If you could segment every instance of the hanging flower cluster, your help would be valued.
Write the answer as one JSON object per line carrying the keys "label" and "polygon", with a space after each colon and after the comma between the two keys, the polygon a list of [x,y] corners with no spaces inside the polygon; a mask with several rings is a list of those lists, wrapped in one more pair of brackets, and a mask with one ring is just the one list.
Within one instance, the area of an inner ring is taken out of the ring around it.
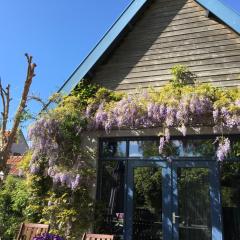
{"label": "hanging flower cluster", "polygon": [[230,151],[230,140],[228,138],[224,138],[222,137],[223,138],[219,138],[215,139],[219,142],[218,148],[216,154],[219,161],[223,161],[226,158]]}
{"label": "hanging flower cluster", "polygon": [[[221,107],[215,106],[215,101],[208,96],[201,95],[199,96],[194,93],[190,93],[190,94],[183,96],[178,99],[171,99],[167,102],[159,102],[150,97],[145,98],[141,96],[126,96],[109,109],[109,103],[101,102],[94,115],[90,117],[92,125],[95,129],[105,129],[107,132],[112,129],[121,128],[134,128],[163,127],[169,128],[172,127],[178,127],[184,136],[186,135],[186,127],[197,126],[208,126],[231,129],[240,126],[240,107],[235,103],[239,103],[239,99],[228,104],[230,105]],[[235,111],[231,110],[231,106],[235,106]]]}
{"label": "hanging flower cluster", "polygon": [[[196,127],[207,126],[211,127],[219,133],[223,132],[223,130],[240,129],[240,89],[235,89],[227,90],[216,88],[205,84],[193,85],[169,84],[160,90],[156,91],[150,89],[141,93],[125,95],[118,95],[104,88],[100,88],[96,94],[90,98],[84,101],[85,105],[81,104],[81,100],[76,97],[72,96],[65,98],[64,103],[59,106],[50,113],[43,116],[32,126],[29,133],[32,144],[32,148],[33,154],[31,164],[31,173],[38,173],[44,164],[44,169],[47,169],[46,174],[52,178],[54,183],[59,183],[74,190],[78,188],[82,183],[90,181],[85,173],[89,171],[89,166],[82,153],[80,143],[82,131],[89,131],[103,129],[108,133],[113,129],[132,129],[161,127],[165,130],[160,138],[159,149],[160,154],[163,150],[165,145],[170,139],[170,128],[177,128],[185,136],[189,127]],[[218,148],[216,154],[218,160],[222,161],[228,154],[230,150],[230,143],[228,139],[222,137],[218,142]]]}
{"label": "hanging flower cluster", "polygon": [[34,174],[39,172],[41,166],[42,156],[47,156],[48,160],[49,166],[54,166],[54,165],[58,159],[59,155],[59,145],[57,139],[60,140],[59,123],[54,119],[49,118],[45,117],[41,117],[34,125],[30,127],[29,132],[29,136],[31,139],[32,143],[33,155],[32,153],[31,167],[30,172]]}
{"label": "hanging flower cluster", "polygon": [[[106,133],[113,129],[129,128],[132,129],[142,128],[163,127],[165,130],[163,136],[160,137],[159,152],[162,153],[165,144],[169,142],[170,136],[170,127],[176,127],[185,137],[188,127],[192,127],[211,126],[213,130],[221,133],[223,129],[230,130],[234,128],[240,129],[240,93],[239,89],[231,90],[224,90],[215,88],[208,85],[182,86],[178,88],[169,85],[160,91],[156,91],[134,95],[128,95],[123,97],[120,101],[113,103],[102,101],[99,105],[95,112],[92,116],[88,116],[88,120],[93,129],[105,129]],[[217,154],[218,159],[223,161],[230,149],[229,139],[219,141],[219,146]]]}
{"label": "hanging flower cluster", "polygon": [[[30,164],[30,170],[31,174],[41,174],[41,170],[44,169],[43,174],[44,174],[52,178],[54,184],[60,184],[69,188],[74,191],[83,185],[90,184],[90,179],[91,174],[85,174],[90,172],[91,167],[86,161],[81,159],[83,155],[80,150],[79,137],[76,137],[82,130],[79,122],[73,124],[68,122],[69,126],[64,122],[55,119],[56,116],[43,116],[29,129],[29,134],[32,144],[32,158]],[[74,135],[77,140],[74,141]]]}

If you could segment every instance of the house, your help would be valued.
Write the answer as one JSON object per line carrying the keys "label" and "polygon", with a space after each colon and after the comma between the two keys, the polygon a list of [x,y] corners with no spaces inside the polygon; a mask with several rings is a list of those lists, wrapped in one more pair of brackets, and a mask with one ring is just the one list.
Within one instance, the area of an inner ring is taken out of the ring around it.
{"label": "house", "polygon": [[[7,164],[9,168],[9,174],[16,176],[18,176],[22,175],[22,171],[18,169],[18,165],[21,161],[25,152],[29,149],[27,142],[24,136],[22,131],[20,130],[15,140],[12,145],[10,155],[8,161],[7,159]],[[6,135],[7,137],[10,133],[10,131],[8,131],[7,130]]]}
{"label": "house", "polygon": [[8,160],[7,163],[7,164],[9,168],[9,174],[15,176],[21,176],[23,175],[22,170],[18,169],[20,168],[18,167],[23,158],[24,157],[20,155],[18,156],[11,155]]}
{"label": "house", "polygon": [[[22,131],[20,130],[17,135],[16,139],[12,145],[11,150],[11,155],[16,156],[23,155],[29,148],[26,140],[24,136]],[[11,133],[9,132],[11,131],[7,131],[7,134]]]}
{"label": "house", "polygon": [[[239,239],[240,233],[240,171],[239,154],[220,164],[214,158],[216,149],[211,141],[215,135],[212,129],[206,126],[197,134],[189,129],[185,138],[173,129],[171,140],[172,146],[176,149],[177,157],[170,160],[158,157],[158,135],[159,129],[114,130],[108,135],[103,131],[87,133],[83,143],[84,148],[92,152],[93,160],[98,168],[98,177],[96,193],[97,198],[103,203],[105,210],[102,227],[103,232],[118,235],[120,239],[131,240],[151,239],[176,240],[228,240]],[[145,88],[149,87],[160,88],[166,84],[171,77],[170,72],[171,67],[176,64],[184,64],[197,76],[200,82],[208,82],[218,87],[240,87],[240,13],[222,0],[157,0],[153,1],[141,0],[134,0],[123,13],[97,45],[65,83],[59,91],[69,93],[83,77],[112,90],[130,92],[135,91],[138,87]],[[237,130],[230,133],[226,133],[234,144],[239,144],[239,134]]]}

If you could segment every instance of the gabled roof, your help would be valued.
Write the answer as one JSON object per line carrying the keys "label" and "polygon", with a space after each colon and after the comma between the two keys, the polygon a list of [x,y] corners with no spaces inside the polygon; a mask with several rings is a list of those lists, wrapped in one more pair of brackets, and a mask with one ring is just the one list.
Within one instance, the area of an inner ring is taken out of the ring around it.
{"label": "gabled roof", "polygon": [[[81,63],[69,78],[65,82],[58,92],[67,95],[71,92],[81,79],[82,79],[89,74],[91,70],[96,64],[102,56],[106,53],[116,40],[131,22],[134,18],[144,7],[150,0],[133,0],[126,9],[112,26],[85,59]],[[238,33],[240,33],[240,17],[239,13],[224,3],[225,0],[194,0],[214,14]]]}

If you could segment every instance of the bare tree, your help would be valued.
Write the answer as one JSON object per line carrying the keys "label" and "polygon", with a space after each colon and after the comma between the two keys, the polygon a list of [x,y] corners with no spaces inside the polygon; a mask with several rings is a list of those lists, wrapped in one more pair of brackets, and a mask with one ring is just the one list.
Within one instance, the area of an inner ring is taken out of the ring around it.
{"label": "bare tree", "polygon": [[11,99],[10,96],[10,85],[9,85],[5,88],[5,90],[0,81],[0,92],[2,103],[2,109],[3,109],[2,113],[0,139],[1,137],[0,156],[0,170],[6,173],[7,168],[7,161],[9,157],[12,145],[13,144],[17,134],[24,112],[26,108],[26,104],[28,99],[29,90],[33,79],[35,75],[35,70],[36,64],[32,62],[32,57],[27,54],[25,54],[25,55],[27,59],[27,65],[28,63],[26,78],[24,85],[20,102],[17,110],[15,114],[12,127],[10,131],[8,133],[7,129],[7,125],[9,118],[9,108]]}

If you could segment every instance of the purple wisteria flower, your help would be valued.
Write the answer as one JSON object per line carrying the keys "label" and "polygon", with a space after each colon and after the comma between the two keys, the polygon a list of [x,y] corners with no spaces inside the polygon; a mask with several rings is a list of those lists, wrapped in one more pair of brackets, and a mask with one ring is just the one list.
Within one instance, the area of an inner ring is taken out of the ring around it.
{"label": "purple wisteria flower", "polygon": [[165,120],[167,111],[166,110],[166,106],[163,104],[149,103],[147,107],[147,117],[150,123],[152,123],[152,126],[161,126],[164,121]]}
{"label": "purple wisteria flower", "polygon": [[95,126],[96,128],[100,128],[104,126],[108,119],[108,115],[107,114],[104,110],[104,104],[102,103],[100,104],[95,116]]}
{"label": "purple wisteria flower", "polygon": [[48,233],[45,233],[43,234],[35,237],[31,240],[64,240],[64,238],[60,237],[60,236]]}
{"label": "purple wisteria flower", "polygon": [[235,105],[240,108],[240,99],[238,99],[235,101]]}
{"label": "purple wisteria flower", "polygon": [[223,161],[226,158],[230,151],[230,140],[227,138],[217,138],[217,140],[219,143],[216,154],[217,158],[219,161]]}
{"label": "purple wisteria flower", "polygon": [[39,156],[44,156],[42,155],[48,156],[49,164],[49,166],[53,166],[57,160],[58,159],[59,145],[55,139],[60,138],[60,134],[59,123],[54,119],[43,117],[36,121],[35,123],[29,130],[29,136],[32,142],[32,148],[33,152],[30,167],[30,169],[32,169],[31,173],[36,174],[37,172],[34,165],[36,165],[38,161]]}
{"label": "purple wisteria flower", "polygon": [[213,110],[213,115],[214,123],[217,123],[219,120],[219,109],[217,108]]}
{"label": "purple wisteria flower", "polygon": [[172,127],[174,125],[176,117],[176,112],[177,112],[175,108],[172,106],[168,106],[166,109],[166,117],[165,122],[167,127]]}
{"label": "purple wisteria flower", "polygon": [[30,167],[30,171],[32,174],[36,174],[39,173],[40,169],[40,166],[36,164],[32,164]]}
{"label": "purple wisteria flower", "polygon": [[159,154],[162,154],[163,152],[164,147],[166,142],[165,139],[165,137],[160,137],[159,146]]}

